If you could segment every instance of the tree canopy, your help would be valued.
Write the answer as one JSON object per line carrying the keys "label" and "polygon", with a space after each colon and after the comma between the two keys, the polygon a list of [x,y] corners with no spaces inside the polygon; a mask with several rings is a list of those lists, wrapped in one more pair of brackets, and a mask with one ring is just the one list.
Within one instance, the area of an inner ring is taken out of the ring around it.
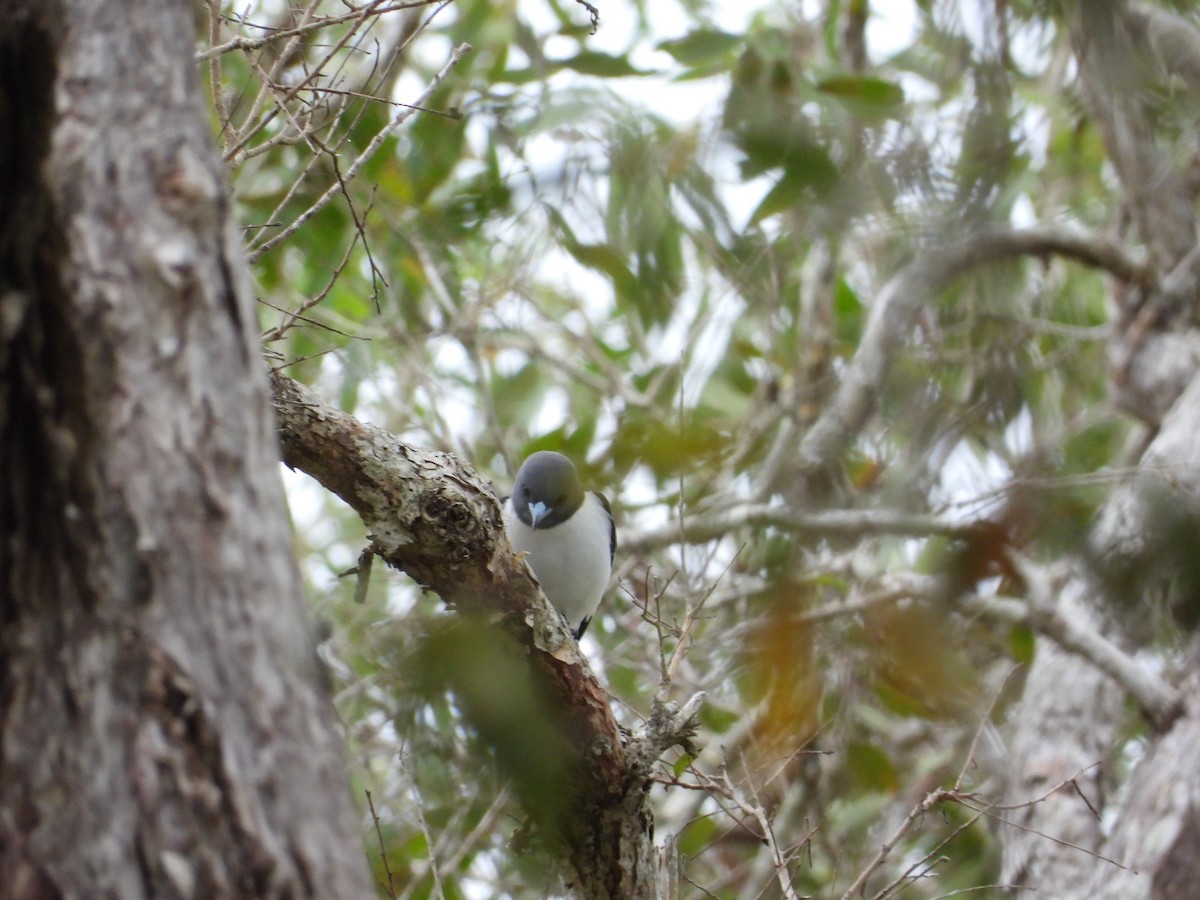
{"label": "tree canopy", "polygon": [[[1049,896],[1186,896],[1176,876],[1195,824],[1147,850],[1135,835],[1156,814],[1135,788],[1195,723],[1183,698],[1194,677],[1197,366],[1196,101],[1200,86],[1200,19],[1180,4],[1117,2],[766,3],[739,17],[718,3],[390,2],[237,5],[208,0],[198,55],[243,228],[269,363],[336,407],[412,446],[465,460],[502,495],[525,454],[541,448],[565,452],[613,503],[620,535],[616,580],[582,647],[621,727],[637,733],[657,706],[703,694],[695,737],[672,746],[647,769],[656,837],[681,896],[943,896],[973,889],[1030,888]],[[350,745],[355,790],[371,799],[363,839],[383,897],[558,894],[553,803],[562,781],[555,724],[519,651],[447,608],[485,610],[409,564],[409,577],[377,566],[369,579],[338,576],[389,542],[363,508],[293,480],[295,527]],[[420,458],[410,477],[450,477],[434,457]]]}

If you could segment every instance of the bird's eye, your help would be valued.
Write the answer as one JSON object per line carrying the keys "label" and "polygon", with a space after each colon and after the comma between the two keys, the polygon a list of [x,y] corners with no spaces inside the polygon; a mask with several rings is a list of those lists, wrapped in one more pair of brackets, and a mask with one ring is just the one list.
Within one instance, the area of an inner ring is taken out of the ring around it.
{"label": "bird's eye", "polygon": [[567,500],[567,496],[564,494],[557,496],[554,502],[554,505],[559,506],[564,505]]}

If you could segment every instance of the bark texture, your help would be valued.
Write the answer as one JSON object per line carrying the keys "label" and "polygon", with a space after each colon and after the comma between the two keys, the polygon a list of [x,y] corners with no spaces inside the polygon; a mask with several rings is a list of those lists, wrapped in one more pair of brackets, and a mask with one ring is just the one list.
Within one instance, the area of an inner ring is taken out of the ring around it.
{"label": "bark texture", "polygon": [[195,79],[192,4],[143,0],[79,0],[34,4],[0,1],[0,828],[0,884],[6,897],[360,897],[371,891],[331,709],[325,696],[291,548],[251,304],[225,186]]}
{"label": "bark texture", "polygon": [[[1200,36],[1191,24],[1163,10],[1116,0],[1067,4],[1066,25],[1078,60],[1082,93],[1123,185],[1130,238],[1146,247],[1147,271],[1137,283],[1114,284],[1116,312],[1110,355],[1115,400],[1158,429],[1132,478],[1113,493],[1093,526],[1087,564],[1073,567],[1059,589],[1059,613],[1103,629],[1112,641],[1131,649],[1150,641],[1149,623],[1162,619],[1160,604],[1178,573],[1194,563],[1164,551],[1164,519],[1189,530],[1200,482],[1200,451],[1194,437],[1200,427],[1200,333],[1196,328],[1198,291],[1194,147],[1174,153],[1157,129],[1151,107],[1155,86],[1175,78],[1200,95]],[[1104,790],[1117,761],[1111,758],[1126,720],[1125,694],[1091,662],[1043,640],[1013,719],[1011,802],[1030,804],[1007,815],[1021,827],[1009,830],[1004,845],[1004,883],[1054,897],[1194,897],[1200,772],[1195,765],[1197,655],[1183,654],[1168,671],[1185,699],[1175,718],[1149,715],[1151,734],[1128,784],[1109,798]]]}

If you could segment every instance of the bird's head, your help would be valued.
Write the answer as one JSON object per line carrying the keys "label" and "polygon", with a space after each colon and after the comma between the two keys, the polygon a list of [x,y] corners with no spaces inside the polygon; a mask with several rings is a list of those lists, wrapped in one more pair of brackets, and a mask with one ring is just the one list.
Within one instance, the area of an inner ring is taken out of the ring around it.
{"label": "bird's head", "polygon": [[546,529],[568,520],[583,502],[585,494],[575,466],[565,455],[550,451],[538,451],[528,457],[518,472],[512,496],[513,507],[519,519],[531,528]]}

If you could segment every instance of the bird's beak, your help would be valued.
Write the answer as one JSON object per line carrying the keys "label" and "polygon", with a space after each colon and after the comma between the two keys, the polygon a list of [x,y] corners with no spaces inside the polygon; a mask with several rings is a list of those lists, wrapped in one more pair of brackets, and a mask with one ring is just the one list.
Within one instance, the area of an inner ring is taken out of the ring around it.
{"label": "bird's beak", "polygon": [[528,506],[530,517],[532,527],[536,529],[540,520],[549,515],[550,510],[544,502],[539,501]]}

